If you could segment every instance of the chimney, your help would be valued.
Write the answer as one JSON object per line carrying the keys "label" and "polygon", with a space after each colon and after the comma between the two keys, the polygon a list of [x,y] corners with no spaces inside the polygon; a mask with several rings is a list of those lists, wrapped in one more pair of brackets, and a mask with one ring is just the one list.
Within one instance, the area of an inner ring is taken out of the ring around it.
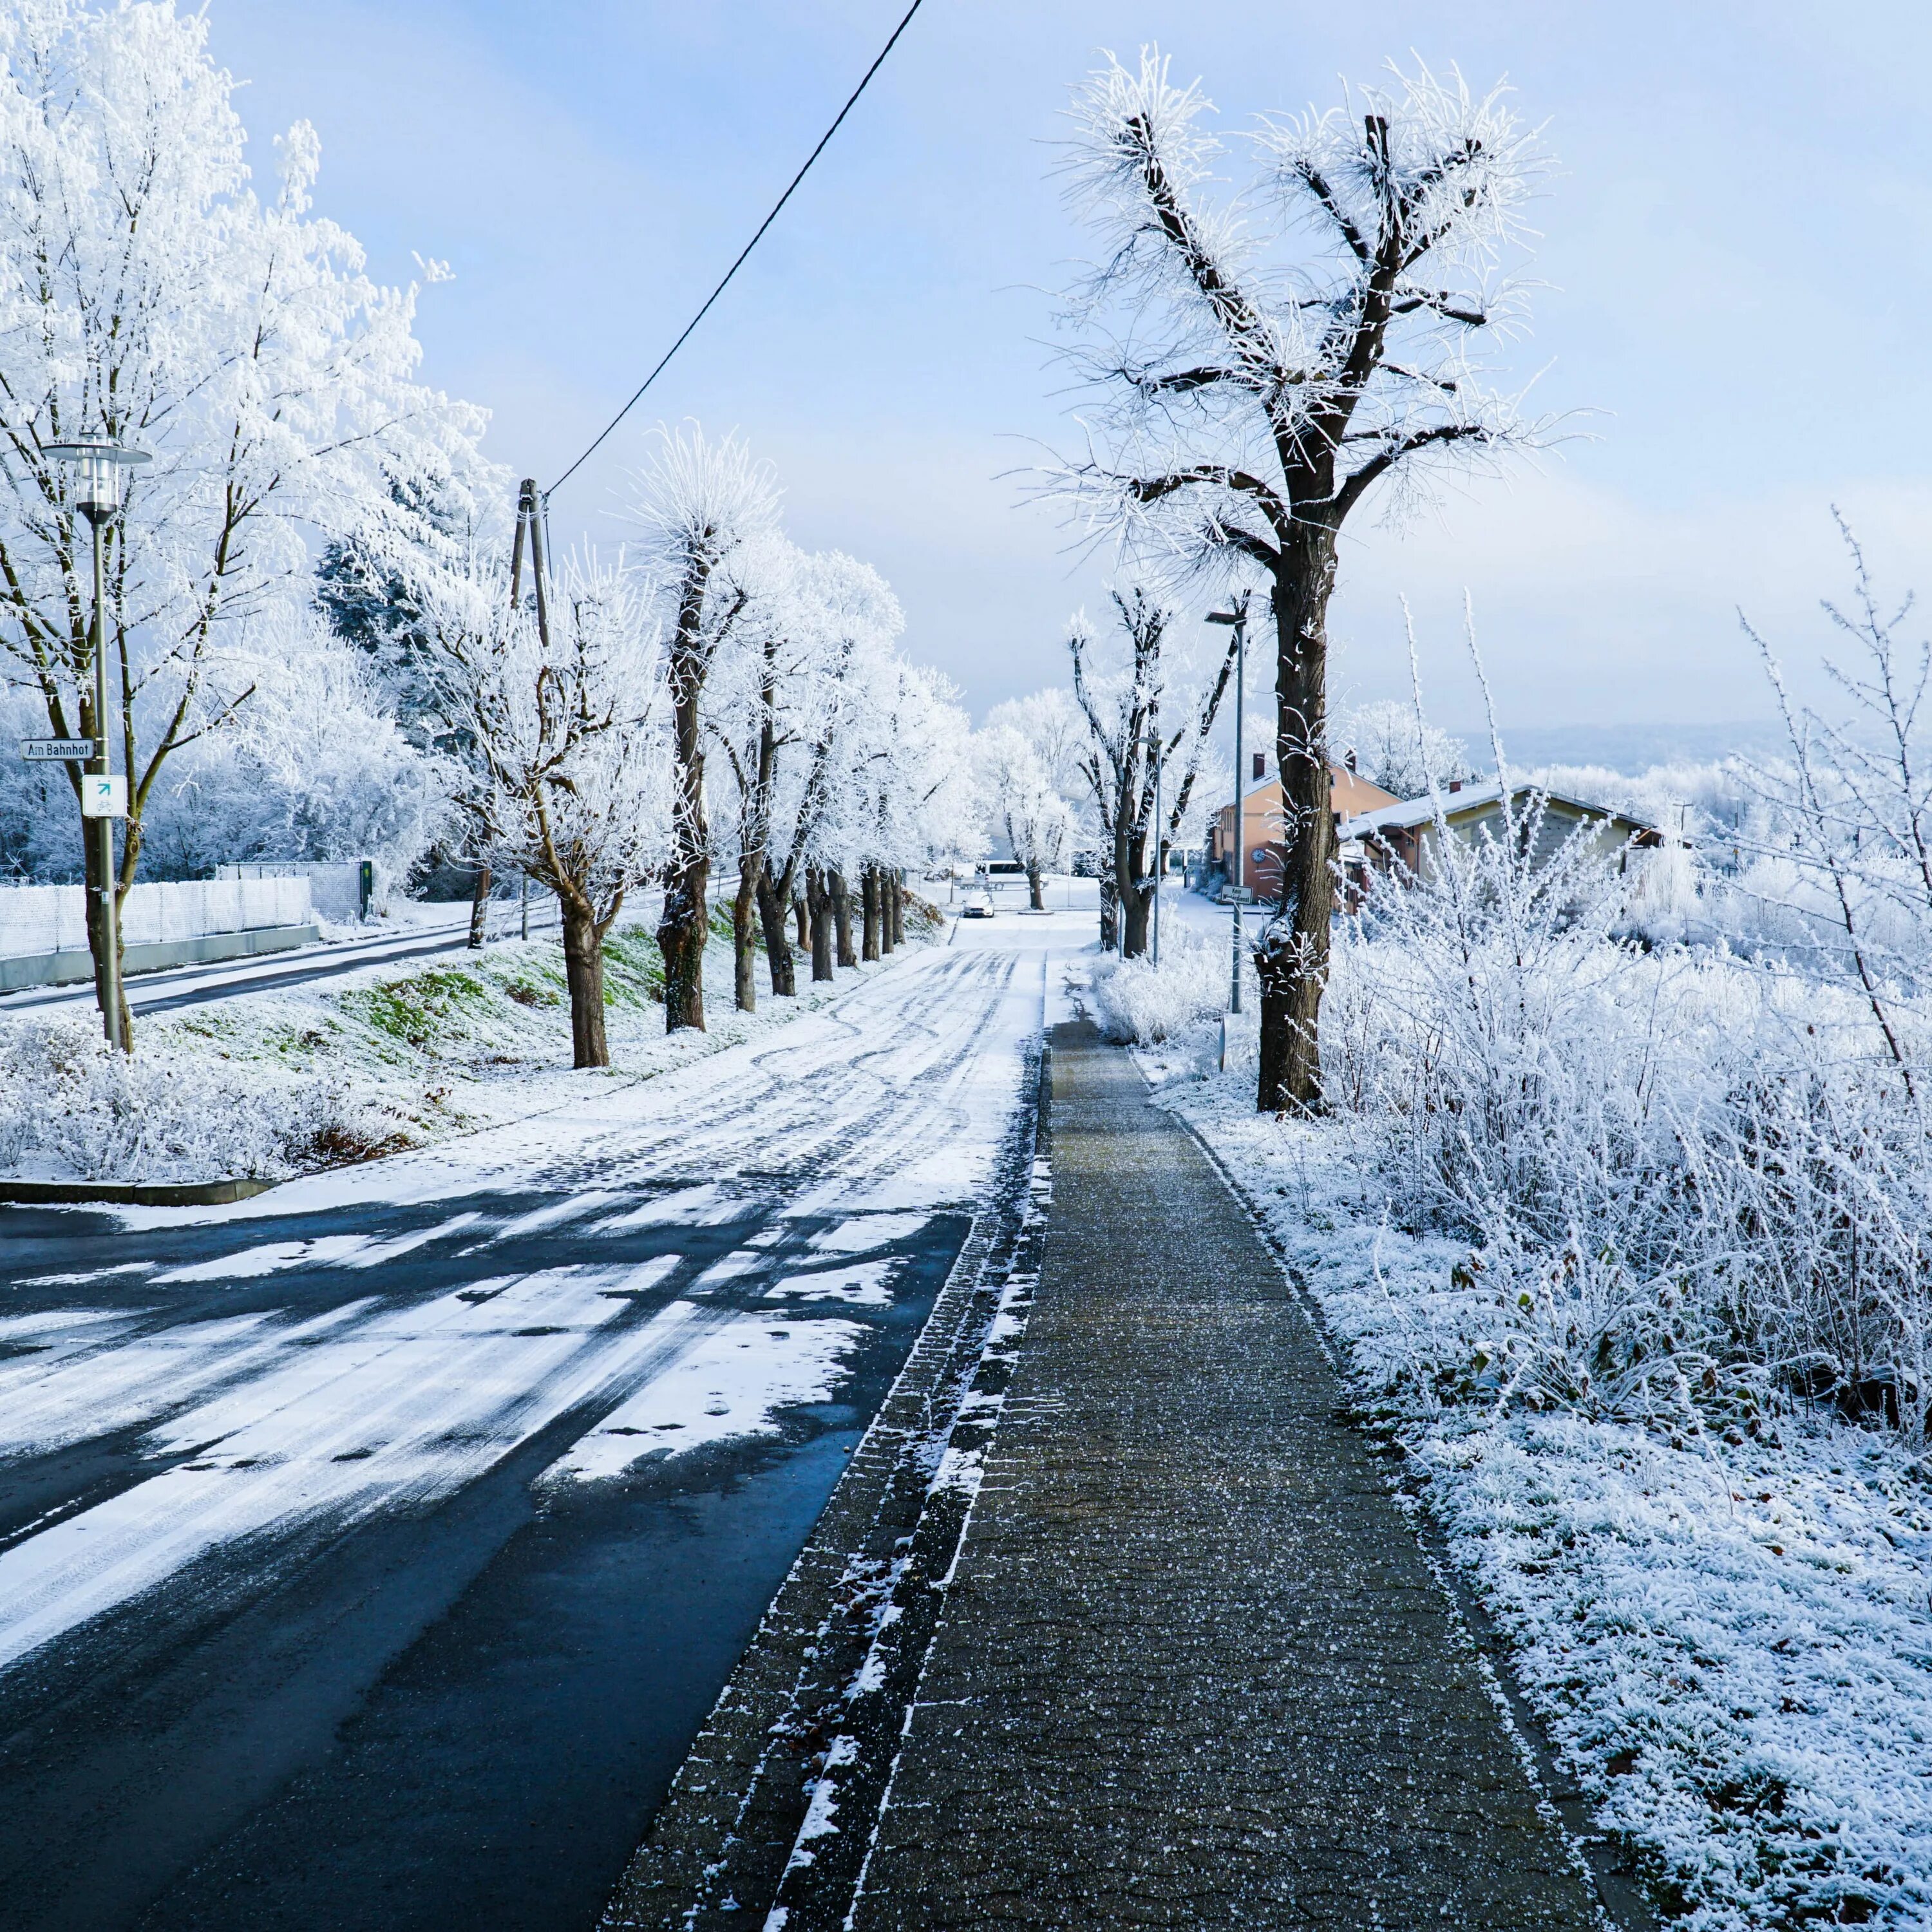
{"label": "chimney", "polygon": [[1252,752],[1252,780],[1258,782],[1265,776],[1266,754],[1264,752]]}
{"label": "chimney", "polygon": [[1448,792],[1452,794],[1457,793],[1462,788],[1463,782],[1460,778],[1450,780],[1448,787]]}
{"label": "chimney", "polygon": [[1346,769],[1352,775],[1358,772],[1357,752],[1352,747],[1346,754],[1344,762]]}

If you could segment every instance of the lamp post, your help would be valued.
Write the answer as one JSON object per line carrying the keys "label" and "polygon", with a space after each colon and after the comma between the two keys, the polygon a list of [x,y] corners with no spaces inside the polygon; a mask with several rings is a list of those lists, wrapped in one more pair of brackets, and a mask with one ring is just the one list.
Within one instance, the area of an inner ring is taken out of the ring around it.
{"label": "lamp post", "polygon": [[126,773],[118,793],[112,782],[104,608],[104,529],[121,513],[124,469],[149,462],[149,454],[100,438],[46,445],[44,453],[73,466],[76,474],[73,501],[92,527],[94,596],[90,638],[94,674],[93,714],[94,750],[82,782],[82,810],[94,861],[97,927],[102,940],[96,966],[97,997],[108,1042],[124,1051],[131,1045],[122,1024],[122,999],[115,872],[114,819],[127,816]]}
{"label": "lamp post", "polygon": [[1230,880],[1230,901],[1232,914],[1232,944],[1229,1012],[1238,1014],[1241,1011],[1241,957],[1244,939],[1241,898],[1245,863],[1245,828],[1243,808],[1244,742],[1245,631],[1250,595],[1244,592],[1228,610],[1209,613],[1206,622],[1234,628],[1237,658],[1234,740],[1233,824],[1231,849],[1232,875]]}

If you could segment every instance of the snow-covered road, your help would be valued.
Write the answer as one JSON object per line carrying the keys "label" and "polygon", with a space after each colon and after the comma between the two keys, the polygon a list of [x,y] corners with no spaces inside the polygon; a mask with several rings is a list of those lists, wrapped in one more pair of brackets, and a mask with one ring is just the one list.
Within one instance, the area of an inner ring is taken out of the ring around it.
{"label": "snow-covered road", "polygon": [[100,1214],[6,1210],[0,1268],[0,1926],[553,1925],[586,1922],[897,1367],[977,1214],[998,1198],[1054,951],[1087,939],[1087,918],[989,920],[950,946],[903,958],[776,1035],[646,1082],[590,1076],[570,1106],[434,1151],[294,1184],[235,1208]]}

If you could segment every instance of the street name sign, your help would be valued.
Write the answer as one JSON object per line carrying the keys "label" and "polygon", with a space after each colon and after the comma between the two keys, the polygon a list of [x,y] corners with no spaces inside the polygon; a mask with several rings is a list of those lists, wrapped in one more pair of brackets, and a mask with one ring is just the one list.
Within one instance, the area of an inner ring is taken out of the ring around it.
{"label": "street name sign", "polygon": [[91,739],[70,738],[24,739],[20,742],[20,757],[26,761],[88,760],[96,755],[96,742]]}
{"label": "street name sign", "polygon": [[82,776],[81,802],[83,817],[92,818],[126,818],[128,813],[126,779],[124,776],[91,773]]}

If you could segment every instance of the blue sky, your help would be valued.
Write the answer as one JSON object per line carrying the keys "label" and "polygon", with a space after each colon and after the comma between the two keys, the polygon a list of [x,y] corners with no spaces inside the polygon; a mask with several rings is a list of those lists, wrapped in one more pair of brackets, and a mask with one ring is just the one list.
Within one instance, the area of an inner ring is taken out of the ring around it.
{"label": "blue sky", "polygon": [[[1509,357],[1548,408],[1594,411],[1584,440],[1501,482],[1448,488],[1437,510],[1396,530],[1366,519],[1350,535],[1333,626],[1341,686],[1364,698],[1406,692],[1398,596],[1415,608],[1432,710],[1458,726],[1478,711],[1459,640],[1464,590],[1472,596],[1499,712],[1512,724],[1679,723],[1761,717],[1763,682],[1736,623],[1742,602],[1796,663],[1814,658],[1826,637],[1816,604],[1844,582],[1828,506],[1844,507],[1889,583],[1910,585],[1926,558],[1932,143],[1921,100],[1932,13],[1869,0],[1841,4],[1354,4],[931,0],[753,262],[628,425],[555,501],[556,534],[611,536],[621,474],[659,416],[739,429],[779,468],[794,536],[866,556],[891,578],[908,611],[908,649],[949,670],[975,709],[1064,676],[1064,617],[1102,597],[1105,577],[1004,472],[1072,434],[1049,347],[1052,290],[1083,246],[1050,172],[1068,89],[1104,49],[1157,41],[1236,128],[1256,112],[1322,104],[1410,51],[1485,83],[1506,74],[1561,164],[1540,206],[1535,332]],[[210,0],[214,54],[237,74],[260,164],[277,129],[305,116],[323,140],[319,206],[359,236],[384,279],[407,280],[413,250],[450,261],[458,279],[424,292],[420,326],[430,380],[492,408],[494,454],[548,483],[637,384],[789,178],[902,10],[903,0]]]}

